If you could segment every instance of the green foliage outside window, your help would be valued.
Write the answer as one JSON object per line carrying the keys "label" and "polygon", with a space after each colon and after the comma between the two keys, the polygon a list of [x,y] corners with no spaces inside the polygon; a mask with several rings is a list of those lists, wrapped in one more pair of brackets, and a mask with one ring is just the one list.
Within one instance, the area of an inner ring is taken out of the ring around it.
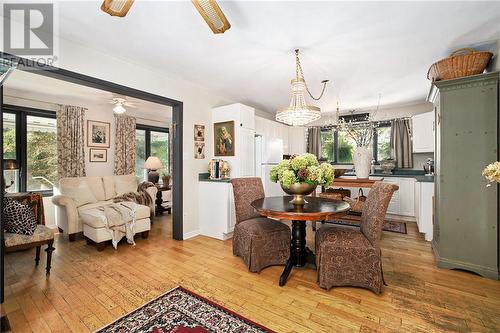
{"label": "green foliage outside window", "polygon": [[[345,132],[339,130],[337,133],[337,142],[335,143],[334,137],[335,129],[321,130],[321,139],[322,159],[332,162],[343,164],[353,164],[353,155],[356,148],[356,144],[354,140],[349,137]],[[376,128],[377,134],[377,141],[372,143],[377,145],[377,161],[391,158],[390,140],[391,132],[391,126],[381,126]],[[336,149],[336,162],[335,159],[334,152]]]}
{"label": "green foliage outside window", "polygon": [[356,146],[356,144],[343,133],[339,131],[338,138],[338,163],[352,163],[352,159],[354,150]]}
{"label": "green foliage outside window", "polygon": [[3,133],[3,145],[4,159],[15,159],[16,157],[16,144],[15,129],[13,128],[4,128]]}
{"label": "green foliage outside window", "polygon": [[[57,182],[57,149],[56,132],[34,131],[29,131],[27,135],[27,190],[37,190],[52,189],[52,186],[47,180],[53,183]],[[42,177],[46,179],[38,179],[32,177]]]}

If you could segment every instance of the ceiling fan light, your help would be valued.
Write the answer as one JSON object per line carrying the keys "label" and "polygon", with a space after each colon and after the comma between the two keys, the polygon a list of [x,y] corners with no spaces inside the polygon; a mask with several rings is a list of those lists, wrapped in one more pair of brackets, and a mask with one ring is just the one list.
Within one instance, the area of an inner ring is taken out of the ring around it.
{"label": "ceiling fan light", "polygon": [[231,27],[229,22],[215,0],[191,0],[197,10],[214,33],[223,33]]}
{"label": "ceiling fan light", "polygon": [[124,17],[128,12],[132,5],[134,1],[135,0],[104,0],[104,1],[101,6],[101,10],[107,13],[112,16]]}
{"label": "ceiling fan light", "polygon": [[118,114],[122,114],[126,112],[126,110],[121,104],[117,104],[113,109],[114,113]]}

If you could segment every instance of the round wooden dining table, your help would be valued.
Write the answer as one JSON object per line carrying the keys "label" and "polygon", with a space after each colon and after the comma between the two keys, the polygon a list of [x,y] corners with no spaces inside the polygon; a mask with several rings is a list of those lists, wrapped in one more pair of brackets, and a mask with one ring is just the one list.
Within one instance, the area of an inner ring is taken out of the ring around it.
{"label": "round wooden dining table", "polygon": [[347,202],[316,197],[306,197],[307,204],[300,206],[296,206],[288,202],[293,198],[290,196],[280,196],[276,197],[268,197],[256,200],[251,203],[252,207],[261,215],[267,217],[282,220],[292,220],[290,256],[282,273],[279,280],[279,285],[282,286],[286,283],[288,277],[293,267],[303,267],[311,263],[315,268],[316,263],[314,254],[306,245],[306,221],[316,221],[331,220],[340,215],[350,210],[350,206]]}

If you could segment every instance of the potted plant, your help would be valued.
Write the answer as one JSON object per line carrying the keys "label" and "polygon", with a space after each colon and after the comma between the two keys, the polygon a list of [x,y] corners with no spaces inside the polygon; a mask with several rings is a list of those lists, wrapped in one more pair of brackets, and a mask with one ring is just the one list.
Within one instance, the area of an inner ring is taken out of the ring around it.
{"label": "potted plant", "polygon": [[328,163],[323,163],[320,165],[315,155],[308,153],[301,155],[294,155],[289,159],[282,160],[279,164],[273,167],[270,171],[270,180],[276,183],[279,182],[284,192],[294,197],[290,202],[295,205],[304,205],[306,203],[304,196],[313,192],[318,185],[330,186],[333,182],[334,176],[334,168]]}
{"label": "potted plant", "polygon": [[169,185],[170,183],[171,175],[167,172],[162,172],[162,181],[163,185]]}

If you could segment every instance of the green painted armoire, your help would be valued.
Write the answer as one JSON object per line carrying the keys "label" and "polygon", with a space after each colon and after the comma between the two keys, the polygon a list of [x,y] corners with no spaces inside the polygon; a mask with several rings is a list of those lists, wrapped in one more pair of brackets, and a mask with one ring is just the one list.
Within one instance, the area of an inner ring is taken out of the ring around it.
{"label": "green painted armoire", "polygon": [[489,278],[499,279],[499,186],[495,183],[488,187],[488,182],[482,175],[482,171],[487,164],[499,160],[500,125],[499,116],[499,72],[495,72],[457,79],[435,82],[431,88],[428,99],[435,104],[436,126],[434,221],[434,237],[432,245],[437,261],[438,267],[467,270]]}

